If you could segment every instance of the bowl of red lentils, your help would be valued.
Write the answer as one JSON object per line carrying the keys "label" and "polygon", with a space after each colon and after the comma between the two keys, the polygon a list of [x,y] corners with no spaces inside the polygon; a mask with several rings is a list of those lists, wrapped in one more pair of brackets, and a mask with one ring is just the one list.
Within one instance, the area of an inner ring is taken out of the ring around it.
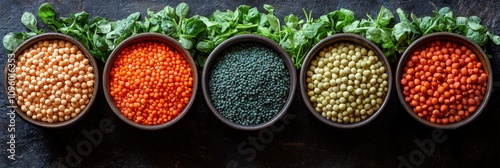
{"label": "bowl of red lentils", "polygon": [[398,64],[396,76],[398,97],[406,111],[415,119],[422,124],[431,127],[443,129],[455,129],[469,123],[479,116],[486,106],[492,91],[492,72],[490,63],[485,53],[479,46],[469,39],[463,36],[451,33],[434,33],[421,37],[409,46],[402,56]]}
{"label": "bowl of red lentils", "polygon": [[57,128],[66,127],[74,124],[85,116],[90,110],[96,96],[99,82],[97,64],[92,56],[82,43],[69,36],[57,33],[45,33],[31,38],[24,42],[9,55],[5,69],[5,88],[8,101],[18,115],[26,121],[37,126],[47,128]]}
{"label": "bowl of red lentils", "polygon": [[168,36],[156,33],[143,33],[130,37],[118,45],[111,54],[106,63],[103,75],[103,87],[106,99],[113,112],[122,120],[128,124],[134,127],[146,130],[156,130],[171,126],[181,119],[188,112],[194,101],[198,83],[198,77],[196,65],[189,52],[183,48],[179,42]]}

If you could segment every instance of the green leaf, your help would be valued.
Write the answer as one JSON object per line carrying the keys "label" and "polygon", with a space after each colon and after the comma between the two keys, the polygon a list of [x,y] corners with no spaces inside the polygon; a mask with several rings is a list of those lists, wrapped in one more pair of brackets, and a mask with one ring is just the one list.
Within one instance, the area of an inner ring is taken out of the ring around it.
{"label": "green leaf", "polygon": [[21,20],[21,22],[30,30],[34,32],[36,32],[38,31],[37,26],[37,21],[35,17],[32,13],[28,12],[26,12],[22,15]]}
{"label": "green leaf", "polygon": [[149,29],[149,32],[160,32],[160,25],[156,25],[152,27]]}
{"label": "green leaf", "polygon": [[94,35],[93,38],[93,43],[96,49],[99,49],[97,50],[105,52],[107,51],[109,47],[104,38],[103,38],[98,35]]}
{"label": "green leaf", "polygon": [[197,49],[198,50],[205,53],[210,53],[215,47],[215,46],[214,42],[207,40],[203,40],[205,41],[200,41],[197,45],[196,47]]}
{"label": "green leaf", "polygon": [[205,63],[206,63],[207,57],[205,56],[197,56],[196,59],[197,63],[200,67],[204,67]]}
{"label": "green leaf", "polygon": [[408,20],[408,16],[401,8],[397,8],[396,12],[400,20],[400,22],[409,22],[407,23],[411,22]]}
{"label": "green leaf", "polygon": [[314,43],[317,43],[323,39],[327,37],[327,32],[325,31],[322,31],[318,32],[318,33],[314,38]]}
{"label": "green leaf", "polygon": [[426,32],[430,29],[432,28],[432,23],[433,25],[434,19],[432,17],[426,16],[424,17],[419,19],[419,25],[418,25],[420,30],[425,34],[424,32]]}
{"label": "green leaf", "polygon": [[360,23],[360,21],[354,21],[354,22],[343,27],[342,31],[346,33],[358,33],[362,30],[358,29],[357,29]]}
{"label": "green leaf", "polygon": [[107,34],[107,33],[111,32],[112,28],[110,23],[102,23],[104,24],[100,24],[98,27],[99,33]]}
{"label": "green leaf", "polygon": [[468,22],[472,22],[475,23],[480,24],[481,20],[479,17],[475,16],[470,16],[468,20]]}
{"label": "green leaf", "polygon": [[190,18],[192,19],[188,19],[185,28],[185,34],[187,35],[196,36],[200,33],[206,30],[207,26],[203,23],[204,22],[198,19],[196,19]]}
{"label": "green leaf", "polygon": [[249,23],[256,23],[257,19],[258,21],[259,15],[260,14],[257,8],[255,7],[250,9],[249,8],[247,15],[245,16],[245,20]]}
{"label": "green leaf", "polygon": [[296,28],[298,25],[298,21],[299,21],[298,17],[293,14],[289,14],[291,15],[286,16],[284,19],[286,25],[291,28]]}
{"label": "green leaf", "polygon": [[486,30],[485,27],[477,23],[473,22],[468,22],[469,29],[470,28],[473,30],[483,32]]}
{"label": "green leaf", "polygon": [[116,31],[113,31],[107,34],[106,35],[106,39],[108,39],[112,40],[116,39],[120,37],[120,33],[119,35]]}
{"label": "green leaf", "polygon": [[76,13],[74,16],[74,20],[78,23],[83,24],[87,24],[88,22],[89,14],[84,11],[82,12]]}
{"label": "green leaf", "polygon": [[469,20],[465,17],[457,17],[456,20],[456,25],[467,25],[467,20]]}
{"label": "green leaf", "polygon": [[279,21],[277,17],[273,15],[268,15],[267,19],[268,17],[269,26],[272,30],[277,31],[281,30],[280,29],[280,26]]}
{"label": "green leaf", "polygon": [[264,4],[263,7],[269,14],[274,14],[274,7],[270,5],[266,4]]}
{"label": "green leaf", "polygon": [[500,37],[497,35],[493,35],[488,33],[488,35],[491,41],[497,45],[500,45]]}
{"label": "green leaf", "polygon": [[335,17],[337,21],[335,24],[335,29],[336,31],[340,31],[347,25],[355,21],[355,16],[353,11],[347,9],[341,8],[342,9],[338,10],[334,13],[334,17]]}
{"label": "green leaf", "polygon": [[381,8],[377,18],[376,25],[378,25],[382,27],[387,27],[387,26],[394,17],[393,13],[383,6],[381,6]]}
{"label": "green leaf", "polygon": [[[163,19],[160,26],[162,32],[168,35],[171,35],[176,32],[175,22],[174,24],[174,22],[169,20]],[[157,32],[156,30],[155,32]]]}
{"label": "green leaf", "polygon": [[366,38],[376,43],[381,43],[383,42],[382,37],[382,31],[381,33],[380,29],[373,27],[372,27],[368,29],[366,33]]}
{"label": "green leaf", "polygon": [[186,18],[188,15],[189,10],[189,6],[185,3],[183,2],[179,4],[178,5],[175,10],[176,14],[179,18],[179,19]]}
{"label": "green leaf", "polygon": [[70,18],[62,17],[58,18],[57,21],[58,22],[62,24],[63,25],[69,25],[73,24],[74,20],[74,14],[70,14]]}
{"label": "green leaf", "polygon": [[400,22],[395,25],[393,30],[392,33],[393,37],[398,41],[401,42],[401,41],[406,39],[407,35],[408,34],[412,32],[411,28],[411,24],[408,22]]}
{"label": "green leaf", "polygon": [[467,37],[476,43],[480,46],[484,46],[486,43],[488,39],[488,37],[484,34],[477,31],[471,30],[473,29],[468,29],[467,34],[466,32],[466,37]]}
{"label": "green leaf", "polygon": [[40,18],[44,24],[51,24],[51,22],[55,21],[55,12],[51,5],[48,3],[44,3],[39,7],[38,14]]}
{"label": "green leaf", "polygon": [[263,36],[269,37],[273,35],[272,34],[270,30],[271,29],[269,29],[266,27],[262,26],[258,26],[257,31],[257,33]]}
{"label": "green leaf", "polygon": [[239,24],[234,28],[242,30],[245,29],[257,28],[259,26],[256,24],[249,24],[247,25],[243,24]]}
{"label": "green leaf", "polygon": [[140,12],[136,12],[131,14],[126,18],[129,20],[137,21],[140,20]]}
{"label": "green leaf", "polygon": [[[176,10],[170,6],[167,6],[163,9],[164,10],[159,12],[163,12],[163,15],[161,15],[162,17],[169,16],[167,17],[172,17],[176,15]],[[186,17],[187,15],[188,10],[186,13]],[[177,7],[179,7],[178,5]],[[187,7],[187,4],[186,5]]]}
{"label": "green leaf", "polygon": [[184,48],[188,50],[189,50],[193,47],[193,43],[190,39],[186,39],[186,38],[181,37],[180,36],[179,41],[183,47]]}
{"label": "green leaf", "polygon": [[444,17],[453,17],[453,13],[450,9],[449,7],[445,7],[441,8],[438,12],[439,16]]}
{"label": "green leaf", "polygon": [[303,35],[308,38],[311,39],[315,37],[318,32],[319,27],[317,23],[312,23],[314,24],[307,24],[303,25],[305,26],[303,30]]}
{"label": "green leaf", "polygon": [[29,33],[24,32],[18,33],[11,32],[4,36],[3,41],[3,47],[9,51],[13,51],[15,49],[26,40],[31,37],[35,36],[36,34],[31,32]]}
{"label": "green leaf", "polygon": [[259,26],[266,26],[266,25],[268,21],[268,15],[264,14],[260,14],[260,19]]}
{"label": "green leaf", "polygon": [[244,20],[244,16],[248,13],[249,7],[250,6],[245,5],[241,5],[237,7],[234,13],[234,17],[233,20],[237,22],[243,22]]}
{"label": "green leaf", "polygon": [[295,33],[293,37],[294,41],[293,39],[294,43],[292,44],[295,46],[300,46],[304,45],[308,43],[308,41],[305,36],[304,37],[303,31],[299,31]]}

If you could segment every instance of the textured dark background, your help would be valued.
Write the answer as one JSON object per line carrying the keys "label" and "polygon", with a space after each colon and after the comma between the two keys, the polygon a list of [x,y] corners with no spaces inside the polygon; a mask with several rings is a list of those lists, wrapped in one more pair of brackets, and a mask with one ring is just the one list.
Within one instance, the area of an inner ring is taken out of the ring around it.
{"label": "textured dark background", "polygon": [[[66,148],[76,149],[79,144],[83,144],[87,139],[82,132],[99,128],[99,122],[104,119],[109,119],[116,128],[109,134],[104,134],[102,143],[91,147],[90,154],[82,157],[80,167],[225,167],[228,163],[245,167],[397,167],[400,163],[399,157],[408,160],[411,153],[417,154],[420,149],[414,142],[432,138],[433,130],[418,123],[405,112],[398,100],[394,89],[390,98],[390,102],[381,115],[369,124],[357,129],[346,130],[333,128],[321,123],[307,111],[298,92],[292,106],[288,112],[290,119],[284,130],[274,133],[270,143],[260,146],[253,160],[249,154],[238,152],[238,146],[242,143],[244,149],[250,149],[249,138],[258,136],[259,132],[246,132],[234,130],[218,121],[207,109],[200,89],[197,95],[194,106],[184,118],[175,125],[163,130],[151,132],[139,130],[125,124],[113,114],[106,102],[101,89],[91,113],[77,124],[67,129],[52,130],[35,127],[16,116],[16,161],[7,160],[8,121],[5,92],[1,86],[0,92],[0,167],[59,167],[68,166],[65,159],[69,152]],[[360,1],[310,1],[270,0],[252,1],[191,0],[186,2],[190,5],[192,15],[197,14],[207,16],[217,9],[222,10],[233,9],[241,4],[256,6],[263,12],[262,4],[270,4],[276,7],[275,13],[281,19],[290,12],[303,17],[302,8],[312,10],[315,17],[343,7],[355,11],[357,18],[365,17],[365,13],[376,16],[382,4],[393,12],[399,7],[418,16],[432,15],[432,11],[448,5],[458,15],[466,16],[477,15],[491,32],[499,35],[500,2],[493,0],[486,1],[462,0],[399,1],[395,0]],[[429,155],[425,154],[420,166],[425,167],[497,167],[500,156],[500,126],[497,122],[500,118],[498,111],[500,98],[495,90],[486,109],[476,120],[461,128],[444,132],[447,138],[443,143],[436,143],[434,151]],[[143,15],[148,8],[157,11],[166,5],[175,6],[181,1],[122,1],[118,0],[100,1],[73,1],[49,0],[60,16],[85,10],[93,16],[103,16],[113,20],[124,18],[133,12],[140,11]],[[25,30],[19,19],[24,11],[35,13],[42,1],[32,0],[26,1],[8,0],[0,2],[0,34],[2,38],[8,32]],[[500,48],[490,44],[487,49],[495,57],[490,60],[493,66],[495,83],[499,81]],[[6,64],[7,51],[0,46],[0,75],[4,76],[3,71]],[[278,121],[276,126],[281,126],[284,122]],[[99,63],[101,72],[104,64]],[[2,77],[0,83],[4,83]]]}

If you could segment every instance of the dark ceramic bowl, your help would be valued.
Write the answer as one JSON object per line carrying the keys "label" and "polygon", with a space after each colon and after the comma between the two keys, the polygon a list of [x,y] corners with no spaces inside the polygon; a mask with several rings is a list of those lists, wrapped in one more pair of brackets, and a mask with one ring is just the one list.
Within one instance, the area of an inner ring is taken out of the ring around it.
{"label": "dark ceramic bowl", "polygon": [[[157,130],[168,127],[173,125],[183,118],[189,110],[194,102],[198,86],[198,75],[196,65],[189,52],[183,48],[181,44],[174,39],[168,36],[162,34],[154,33],[142,33],[128,38],[118,45],[113,51],[106,62],[105,67],[103,73],[103,86],[104,94],[108,103],[112,110],[121,120],[130,125],[137,128],[145,130]],[[123,115],[117,107],[110,94],[109,81],[110,83],[110,76],[109,74],[115,60],[123,49],[134,44],[142,42],[147,42],[150,41],[157,42],[166,44],[171,47],[177,51],[187,60],[191,67],[193,71],[193,86],[192,95],[188,103],[182,112],[178,116],[171,120],[165,123],[156,125],[145,125],[137,123],[129,119]]]}
{"label": "dark ceramic bowl", "polygon": [[[9,103],[19,116],[29,123],[40,127],[47,128],[61,128],[71,126],[79,121],[90,111],[96,97],[98,89],[99,83],[98,67],[96,61],[90,53],[85,47],[82,43],[72,37],[63,34],[57,33],[45,33],[33,37],[29,39],[24,42],[14,50],[13,55],[8,58],[4,73],[5,75],[5,82],[4,88],[9,99]],[[17,66],[15,62],[17,61],[18,56],[23,54],[25,50],[27,50],[34,45],[40,41],[44,41],[45,40],[63,40],[69,42],[79,47],[78,48],[89,61],[89,64],[93,67],[94,71],[94,89],[92,95],[89,102],[84,109],[78,115],[71,119],[66,121],[61,122],[53,123],[44,122],[33,119],[25,113],[21,111],[20,107],[15,103],[15,98],[11,97],[12,93],[12,89],[15,89],[13,83],[8,82],[13,80],[9,78],[9,74],[16,73],[11,71],[12,65]]]}
{"label": "dark ceramic bowl", "polygon": [[[202,75],[202,89],[205,100],[209,108],[216,117],[225,124],[235,129],[243,130],[247,131],[258,130],[267,127],[271,125],[280,119],[286,112],[292,102],[295,93],[296,85],[296,71],[294,66],[287,52],[282,48],[275,42],[265,37],[249,34],[239,35],[231,38],[225,41],[214,49],[209,56],[205,64]],[[238,124],[231,121],[220,114],[215,107],[212,102],[209,90],[208,83],[210,72],[212,66],[216,61],[219,56],[227,49],[231,47],[240,43],[247,43],[249,42],[260,43],[270,48],[276,52],[284,61],[289,73],[290,79],[290,84],[287,99],[284,105],[280,111],[270,120],[266,122],[256,125],[251,125],[247,126]]]}
{"label": "dark ceramic bowl", "polygon": [[[492,91],[493,79],[491,65],[488,58],[484,52],[479,46],[469,39],[463,36],[457,34],[451,33],[439,32],[441,33],[433,33],[422,37],[418,39],[409,46],[403,54],[401,58],[398,63],[396,74],[396,87],[399,99],[405,109],[409,114],[411,116],[420,123],[427,126],[435,128],[444,129],[455,129],[465,125],[469,123],[479,116],[486,106],[490,97]],[[432,42],[437,40],[444,40],[454,42],[465,46],[473,52],[478,58],[482,64],[485,72],[488,74],[488,78],[486,90],[483,100],[474,113],[467,118],[461,120],[461,121],[450,124],[441,124],[433,123],[423,118],[421,118],[416,114],[405,100],[405,96],[403,93],[403,88],[400,82],[402,78],[403,71],[405,62],[410,58],[414,50],[425,44]]]}
{"label": "dark ceramic bowl", "polygon": [[[362,126],[367,124],[376,118],[382,111],[386,105],[389,99],[391,93],[392,87],[392,72],[388,61],[383,53],[375,44],[363,37],[355,34],[342,33],[330,36],[322,40],[311,49],[308,53],[302,65],[300,76],[300,88],[303,100],[311,113],[315,117],[322,122],[328,125],[339,128],[354,128]],[[388,76],[387,81],[388,85],[387,88],[388,90],[383,99],[383,102],[378,110],[374,111],[373,114],[362,120],[358,122],[348,124],[331,121],[324,117],[318,112],[314,108],[312,103],[309,98],[307,85],[306,82],[307,70],[309,69],[310,63],[313,59],[319,55],[319,52],[323,50],[323,48],[328,47],[336,43],[340,43],[341,42],[347,42],[359,45],[373,51],[378,57],[385,67],[386,73]]]}

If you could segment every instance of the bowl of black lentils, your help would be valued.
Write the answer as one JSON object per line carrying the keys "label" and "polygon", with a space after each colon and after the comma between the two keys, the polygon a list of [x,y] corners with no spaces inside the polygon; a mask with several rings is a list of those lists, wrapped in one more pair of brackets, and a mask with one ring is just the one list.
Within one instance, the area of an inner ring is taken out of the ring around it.
{"label": "bowl of black lentils", "polygon": [[214,49],[208,58],[204,67],[202,75],[202,89],[205,100],[209,108],[218,119],[230,127],[241,130],[257,130],[271,125],[281,118],[285,114],[291,103],[295,93],[296,85],[296,71],[287,52],[276,43],[268,38],[256,35],[247,34],[233,37],[227,40]]}
{"label": "bowl of black lentils", "polygon": [[321,41],[312,48],[307,55],[301,68],[300,77],[300,88],[303,99],[310,112],[319,120],[331,126],[341,128],[352,128],[359,127],[368,123],[378,116],[387,103],[392,86],[392,74],[390,66],[382,51],[374,44],[363,37],[353,34],[337,34],[326,38]]}

